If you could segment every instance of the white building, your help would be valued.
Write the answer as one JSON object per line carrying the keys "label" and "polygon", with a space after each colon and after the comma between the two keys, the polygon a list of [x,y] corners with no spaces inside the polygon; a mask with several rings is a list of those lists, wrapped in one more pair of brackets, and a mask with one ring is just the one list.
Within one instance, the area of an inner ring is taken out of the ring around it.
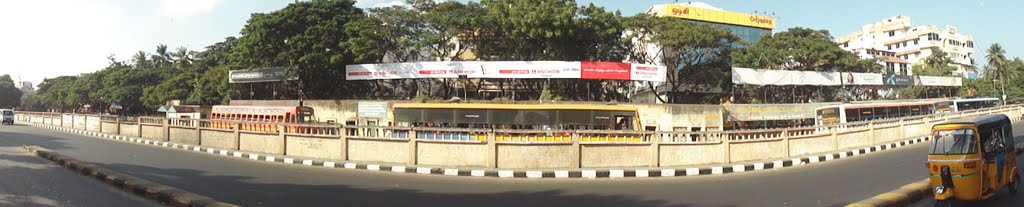
{"label": "white building", "polygon": [[913,66],[923,64],[925,58],[932,54],[931,49],[936,48],[946,52],[958,69],[953,74],[966,77],[977,72],[971,67],[974,63],[973,56],[975,52],[973,39],[971,35],[960,34],[955,27],[949,26],[942,28],[932,25],[912,26],[910,17],[900,15],[862,26],[861,30],[840,37],[835,40],[843,49],[850,51],[864,58],[882,57],[884,64],[894,72],[901,75],[913,75],[912,70],[900,66],[897,60],[889,61],[893,57],[907,61]]}

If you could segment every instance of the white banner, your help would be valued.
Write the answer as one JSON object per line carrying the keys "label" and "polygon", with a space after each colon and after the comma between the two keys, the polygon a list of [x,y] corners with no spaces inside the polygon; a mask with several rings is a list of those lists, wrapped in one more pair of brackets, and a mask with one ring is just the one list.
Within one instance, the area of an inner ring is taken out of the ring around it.
{"label": "white banner", "polygon": [[761,85],[809,85],[832,86],[836,86],[841,84],[839,73],[831,72],[799,71],[777,70],[754,69],[744,68],[738,68],[734,67],[732,70],[732,80],[734,84]]}
{"label": "white banner", "polygon": [[470,78],[581,78],[580,62],[554,61],[492,61],[490,62],[481,62],[483,66],[483,72],[479,74],[474,74],[467,76]]}
{"label": "white banner", "polygon": [[591,69],[585,76],[582,71],[584,62],[574,61],[458,61],[456,62],[418,62],[351,65],[346,66],[346,80],[408,79],[413,78],[458,78],[462,76],[469,78],[569,78],[578,79],[582,78],[608,80],[630,80],[664,82],[666,77],[666,67],[646,64],[635,64],[611,62],[585,62]]}
{"label": "white banner", "polygon": [[844,85],[883,85],[883,78],[881,74],[873,73],[851,73],[842,73],[842,79]]}
{"label": "white banner", "polygon": [[640,81],[665,82],[667,74],[667,70],[666,66],[662,66],[647,64],[631,64],[631,71],[630,78],[631,80]]}
{"label": "white banner", "polygon": [[916,76],[915,81],[915,85],[928,86],[962,86],[962,79],[958,77],[950,77],[928,76]]}

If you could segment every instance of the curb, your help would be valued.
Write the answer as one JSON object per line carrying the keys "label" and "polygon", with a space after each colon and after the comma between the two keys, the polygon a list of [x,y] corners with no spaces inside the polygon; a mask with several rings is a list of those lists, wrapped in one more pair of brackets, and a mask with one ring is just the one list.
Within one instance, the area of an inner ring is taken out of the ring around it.
{"label": "curb", "polygon": [[114,140],[181,150],[205,153],[241,159],[321,167],[351,169],[432,175],[509,178],[619,178],[642,177],[675,177],[725,174],[785,168],[835,160],[862,155],[885,150],[900,148],[914,144],[930,141],[930,137],[922,137],[827,154],[787,158],[779,160],[740,164],[723,164],[719,166],[703,167],[653,168],[587,169],[545,170],[512,170],[469,168],[426,167],[413,165],[342,162],[292,157],[283,155],[255,153],[229,149],[223,149],[161,141],[117,135],[32,123],[33,126],[54,130],[85,135]]}
{"label": "curb", "polygon": [[49,150],[34,146],[22,147],[37,156],[51,161],[66,168],[83,175],[88,176],[120,189],[126,192],[168,205],[173,206],[202,207],[234,207],[238,205],[221,202],[208,197],[160,184],[155,183],[124,174],[71,158]]}
{"label": "curb", "polygon": [[847,205],[845,207],[885,207],[908,206],[932,194],[929,188],[929,179],[926,179],[905,185],[895,190],[880,194],[870,198]]}

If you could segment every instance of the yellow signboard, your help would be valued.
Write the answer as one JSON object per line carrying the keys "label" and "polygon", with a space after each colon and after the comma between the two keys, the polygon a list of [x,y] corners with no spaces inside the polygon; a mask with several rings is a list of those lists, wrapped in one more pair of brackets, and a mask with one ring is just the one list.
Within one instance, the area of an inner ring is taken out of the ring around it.
{"label": "yellow signboard", "polygon": [[775,19],[770,17],[752,15],[723,11],[699,8],[673,4],[666,4],[658,12],[658,16],[665,17],[673,17],[701,21],[735,25],[745,26],[768,29],[774,29],[775,25]]}

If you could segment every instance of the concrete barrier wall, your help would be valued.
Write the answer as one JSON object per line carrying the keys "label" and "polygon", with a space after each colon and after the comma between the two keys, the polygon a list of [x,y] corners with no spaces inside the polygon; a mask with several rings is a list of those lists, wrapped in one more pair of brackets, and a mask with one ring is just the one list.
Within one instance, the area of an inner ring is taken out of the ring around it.
{"label": "concrete barrier wall", "polygon": [[140,137],[155,140],[165,140],[164,136],[163,134],[164,130],[162,126],[140,125],[141,129],[142,128]]}
{"label": "concrete barrier wall", "polygon": [[200,136],[201,140],[199,140],[202,146],[206,146],[222,148],[229,149],[239,149],[239,139],[236,138],[233,131],[206,130],[200,130]]}
{"label": "concrete barrier wall", "polygon": [[119,125],[116,123],[105,122],[101,122],[100,126],[101,132],[106,133],[113,134],[117,134],[118,132]]}
{"label": "concrete barrier wall", "polygon": [[802,137],[789,138],[789,146],[790,154],[787,156],[795,156],[811,154],[828,152],[836,150],[834,146],[836,145],[834,137],[830,134],[823,135],[816,135],[812,136]]}
{"label": "concrete barrier wall", "polygon": [[838,140],[838,146],[839,150],[846,149],[856,148],[865,146],[872,145],[871,136],[869,131],[861,131],[857,132],[838,132],[836,135]]}
{"label": "concrete barrier wall", "polygon": [[140,137],[139,130],[140,125],[136,124],[128,124],[122,123],[121,126],[121,135],[127,136],[130,137]]}
{"label": "concrete barrier wall", "polygon": [[719,144],[679,144],[671,145],[661,144],[659,152],[659,162],[661,166],[673,166],[696,165],[719,163],[723,163],[725,162],[723,150],[723,145]]}
{"label": "concrete barrier wall", "polygon": [[331,138],[313,137],[291,135],[287,136],[286,155],[309,157],[340,160],[343,159],[342,143],[340,138]]}
{"label": "concrete barrier wall", "polygon": [[169,127],[169,141],[174,142],[192,145],[200,145],[200,137],[196,135],[196,130],[192,128]]}
{"label": "concrete barrier wall", "polygon": [[269,153],[280,154],[285,154],[284,145],[284,140],[279,135],[275,134],[263,134],[249,133],[241,132],[240,135],[240,141],[239,146],[240,150],[249,151]]}
{"label": "concrete barrier wall", "polygon": [[574,146],[565,144],[538,145],[498,144],[497,149],[497,168],[574,168],[578,167],[576,163],[578,158],[578,151]]}
{"label": "concrete barrier wall", "polygon": [[900,129],[897,125],[893,127],[876,127],[874,131],[874,142],[876,142],[872,144],[877,144],[886,143],[894,141],[903,139],[903,137],[900,137]]}
{"label": "concrete barrier wall", "polygon": [[611,145],[602,144],[600,145],[581,145],[581,158],[580,162],[582,167],[611,167],[622,166],[626,167],[631,166],[649,166],[652,162],[651,150],[654,149],[649,145]]}
{"label": "concrete barrier wall", "polygon": [[76,129],[85,130],[86,128],[86,117],[82,115],[72,115],[73,128]]}
{"label": "concrete barrier wall", "polygon": [[738,162],[770,159],[788,157],[783,150],[786,144],[780,140],[772,140],[768,141],[759,141],[736,143],[730,143],[730,157],[732,162]]}
{"label": "concrete barrier wall", "polygon": [[494,158],[488,155],[492,149],[485,143],[477,143],[431,142],[417,142],[417,158],[419,164],[430,165],[449,165],[464,166],[487,167],[492,164]]}
{"label": "concrete barrier wall", "polygon": [[904,134],[905,138],[910,138],[927,136],[931,133],[931,128],[926,126],[924,123],[918,123],[916,124],[908,124],[904,125]]}
{"label": "concrete barrier wall", "polygon": [[350,160],[361,161],[374,161],[396,163],[407,163],[410,155],[409,144],[407,140],[372,140],[348,139],[348,155]]}

